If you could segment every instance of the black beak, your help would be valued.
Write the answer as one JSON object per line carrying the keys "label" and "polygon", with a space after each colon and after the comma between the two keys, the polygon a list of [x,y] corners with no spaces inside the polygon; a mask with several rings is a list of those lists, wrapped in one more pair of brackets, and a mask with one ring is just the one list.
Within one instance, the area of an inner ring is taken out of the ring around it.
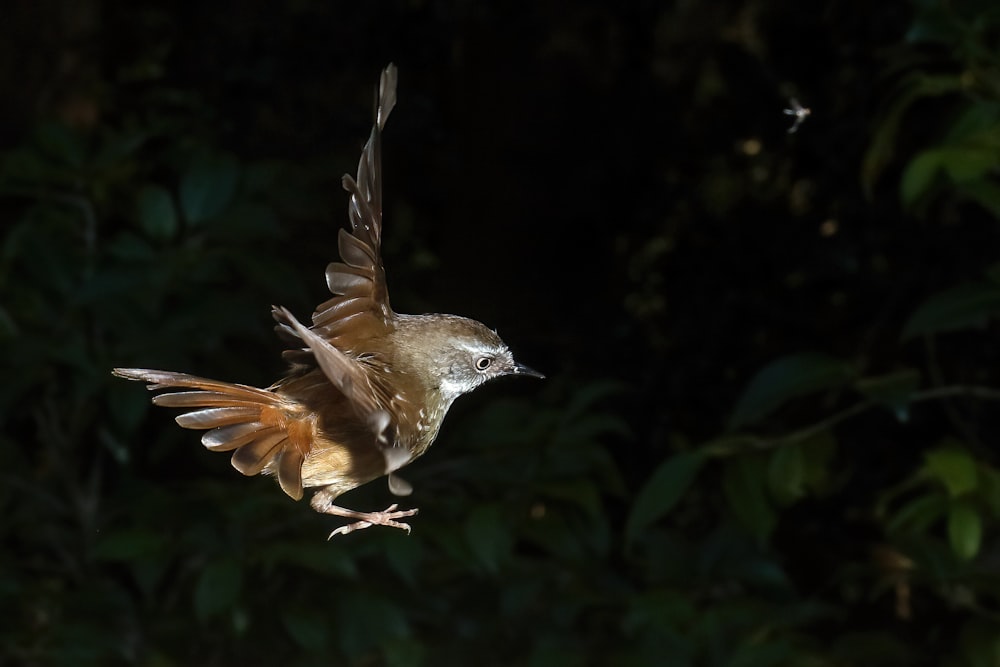
{"label": "black beak", "polygon": [[513,368],[512,374],[523,376],[533,377],[541,379],[545,379],[545,375],[522,364],[516,363]]}

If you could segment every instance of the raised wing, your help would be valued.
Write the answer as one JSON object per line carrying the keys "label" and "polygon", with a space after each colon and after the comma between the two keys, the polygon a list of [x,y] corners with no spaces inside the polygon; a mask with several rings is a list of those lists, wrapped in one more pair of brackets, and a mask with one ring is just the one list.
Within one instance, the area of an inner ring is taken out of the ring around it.
{"label": "raised wing", "polygon": [[396,102],[397,69],[391,63],[381,74],[375,120],[370,137],[365,145],[359,162],[357,180],[345,174],[342,179],[343,188],[350,193],[349,214],[351,231],[340,229],[338,241],[341,262],[329,263],[326,272],[327,284],[334,297],[318,306],[312,317],[314,330],[338,348],[347,351],[363,351],[363,341],[384,334],[395,318],[389,303],[380,249],[382,226],[381,132]]}
{"label": "raised wing", "polygon": [[397,70],[391,63],[381,74],[374,125],[362,152],[356,180],[349,175],[342,177],[343,187],[350,193],[349,214],[351,230],[341,229],[337,238],[341,261],[328,264],[326,275],[328,287],[335,296],[317,307],[312,317],[312,327],[305,328],[284,308],[275,307],[272,314],[280,324],[278,333],[299,347],[283,353],[286,359],[306,367],[319,367],[323,373],[350,401],[359,416],[368,423],[381,443],[386,444],[385,432],[390,420],[387,410],[393,406],[393,395],[380,375],[381,366],[371,363],[381,349],[380,343],[394,325],[395,316],[389,304],[380,250],[382,217],[382,193],[380,148],[381,132],[396,101]]}
{"label": "raised wing", "polygon": [[389,424],[390,417],[386,407],[391,405],[392,399],[377,373],[372,372],[369,366],[348,356],[312,330],[305,327],[286,309],[278,307],[274,311],[279,313],[292,329],[305,343],[325,376],[350,402],[359,416],[367,422],[379,442],[386,444],[385,431]]}

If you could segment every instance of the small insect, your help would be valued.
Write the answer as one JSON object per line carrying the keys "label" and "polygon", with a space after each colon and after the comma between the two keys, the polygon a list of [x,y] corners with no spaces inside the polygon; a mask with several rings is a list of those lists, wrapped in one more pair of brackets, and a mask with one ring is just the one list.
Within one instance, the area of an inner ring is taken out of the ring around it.
{"label": "small insect", "polygon": [[786,131],[790,134],[795,133],[800,126],[811,113],[811,109],[802,106],[794,96],[789,101],[791,107],[783,110],[783,114],[795,117],[794,124]]}

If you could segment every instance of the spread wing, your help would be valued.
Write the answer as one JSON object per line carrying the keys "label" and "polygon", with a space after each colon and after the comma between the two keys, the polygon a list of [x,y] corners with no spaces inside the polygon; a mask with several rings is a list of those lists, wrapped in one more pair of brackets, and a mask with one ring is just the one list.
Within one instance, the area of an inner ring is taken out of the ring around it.
{"label": "spread wing", "polygon": [[[326,270],[327,284],[334,297],[318,306],[307,329],[285,308],[272,309],[280,334],[298,348],[285,351],[286,358],[301,365],[293,377],[298,378],[320,372],[345,396],[373,433],[373,442],[385,457],[385,473],[390,475],[390,489],[397,495],[407,495],[413,488],[392,473],[413,458],[408,446],[423,411],[406,399],[406,391],[390,388],[378,368],[378,341],[393,329],[396,317],[389,304],[381,256],[382,194],[380,148],[381,132],[396,100],[397,69],[390,63],[381,76],[373,130],[363,150],[356,180],[345,174],[342,185],[350,194],[349,217],[352,230],[340,229],[338,242],[341,261],[331,263]],[[302,467],[319,435],[315,414],[293,397],[279,392],[282,381],[265,390],[181,374],[143,369],[114,369],[114,373],[123,378],[146,381],[151,389],[185,389],[156,396],[153,403],[190,410],[176,419],[182,427],[207,430],[201,441],[211,450],[233,451],[232,464],[244,474],[275,473],[283,490],[296,500],[303,495]]]}
{"label": "spread wing", "polygon": [[[375,119],[370,137],[365,145],[359,162],[357,179],[345,174],[342,179],[343,188],[350,193],[349,214],[351,230],[341,229],[337,238],[341,262],[331,262],[326,269],[327,284],[334,297],[319,305],[312,316],[311,330],[350,356],[366,353],[365,342],[382,336],[393,326],[395,315],[390,307],[380,249],[382,226],[381,132],[396,102],[397,69],[391,63],[381,74]],[[299,339],[289,322],[276,313],[276,318],[284,325],[283,332],[287,339],[290,334]],[[285,354],[292,361],[303,362],[303,356],[292,350]]]}
{"label": "spread wing", "polygon": [[306,367],[319,367],[327,378],[349,399],[359,415],[368,422],[379,440],[384,442],[384,433],[389,421],[387,409],[392,406],[394,396],[369,360],[374,352],[372,342],[384,338],[394,325],[396,317],[389,304],[380,249],[382,222],[381,132],[396,102],[397,69],[391,63],[381,74],[374,124],[359,161],[357,179],[345,174],[341,182],[350,195],[349,210],[350,230],[339,230],[338,244],[341,261],[329,263],[326,272],[327,285],[334,296],[318,306],[313,314],[311,327],[305,328],[284,308],[274,307],[273,312],[280,335],[298,347],[284,352],[285,359]]}

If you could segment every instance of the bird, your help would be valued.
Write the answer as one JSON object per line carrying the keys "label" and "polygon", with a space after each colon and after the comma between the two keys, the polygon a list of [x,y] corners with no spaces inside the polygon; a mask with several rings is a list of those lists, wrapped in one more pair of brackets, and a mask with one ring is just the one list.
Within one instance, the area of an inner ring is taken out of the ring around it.
{"label": "bird", "polygon": [[497,333],[478,321],[449,314],[397,314],[390,305],[381,253],[382,219],[381,136],[396,101],[397,69],[391,62],[381,73],[371,134],[363,148],[356,178],[346,173],[340,181],[349,195],[348,215],[350,226],[338,229],[339,260],[326,266],[326,282],[332,297],[317,306],[307,327],[284,307],[271,306],[278,334],[292,346],[281,354],[290,366],[282,377],[265,389],[182,373],[138,368],[113,368],[114,376],[147,383],[148,390],[170,390],[153,396],[152,404],[186,410],[174,418],[181,427],[205,431],[200,442],[211,451],[232,452],[231,464],[247,477],[261,473],[275,477],[283,493],[300,501],[306,489],[316,488],[309,505],[318,512],[353,520],[333,531],[328,538],[379,525],[410,531],[410,524],[402,520],[417,514],[417,508],[400,510],[395,502],[382,511],[361,512],[334,503],[341,494],[385,475],[392,495],[409,496],[414,488],[396,472],[426,452],[436,438],[452,401],[493,379],[505,376],[545,377],[517,361]]}

